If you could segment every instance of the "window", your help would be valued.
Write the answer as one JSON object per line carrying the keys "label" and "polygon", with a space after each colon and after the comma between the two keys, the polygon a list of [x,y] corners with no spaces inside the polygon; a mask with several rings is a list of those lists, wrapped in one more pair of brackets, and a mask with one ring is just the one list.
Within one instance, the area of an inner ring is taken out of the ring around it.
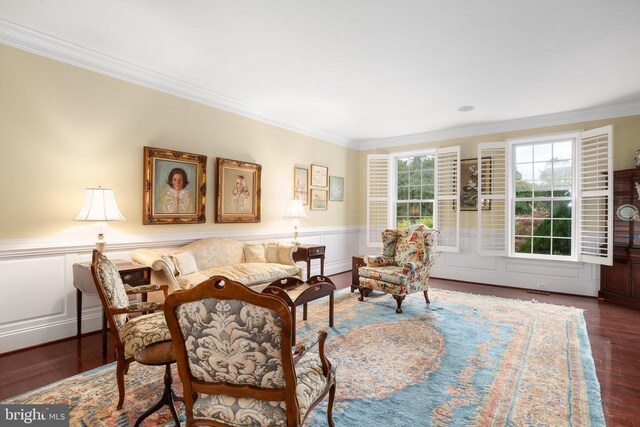
{"label": "window", "polygon": [[395,223],[397,228],[405,228],[413,224],[421,223],[433,228],[433,220],[435,197],[435,155],[416,155],[414,156],[401,156],[395,157],[396,184],[395,199]]}
{"label": "window", "polygon": [[574,214],[573,148],[576,140],[576,136],[572,138],[564,138],[535,142],[520,142],[512,146],[513,173],[511,177],[512,196],[511,215],[514,219],[511,226],[513,239],[511,245],[511,251],[515,254],[567,257],[572,257],[572,244],[574,233],[572,229]]}
{"label": "window", "polygon": [[601,128],[569,134],[514,139],[504,143],[481,143],[478,147],[478,158],[490,158],[490,162],[483,162],[480,171],[478,198],[479,207],[488,203],[492,208],[478,211],[478,246],[480,255],[497,255],[532,258],[579,261],[612,265],[612,241],[610,237],[612,226],[612,126]]}
{"label": "window", "polygon": [[439,230],[438,250],[457,252],[459,244],[459,220],[458,191],[460,150],[457,146],[410,153],[396,153],[388,155],[367,155],[367,245],[371,247],[381,246],[380,233],[387,228],[403,228],[413,224],[420,223]]}

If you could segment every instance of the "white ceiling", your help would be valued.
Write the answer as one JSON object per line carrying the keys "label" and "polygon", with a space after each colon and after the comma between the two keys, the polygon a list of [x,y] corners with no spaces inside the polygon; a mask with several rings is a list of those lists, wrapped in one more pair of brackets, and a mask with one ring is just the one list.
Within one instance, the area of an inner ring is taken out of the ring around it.
{"label": "white ceiling", "polygon": [[[165,90],[181,86],[188,97],[242,113],[348,145],[364,141],[431,133],[584,110],[602,111],[613,106],[640,106],[640,1],[636,0],[402,0],[258,0],[224,1],[202,0],[181,1],[169,0],[0,0],[0,42],[26,47],[15,40],[31,39],[29,50],[49,50],[49,55],[73,63],[65,55],[74,50],[83,52],[84,60],[75,63],[100,71],[100,61],[117,60],[120,68],[164,78]],[[476,106],[472,112],[457,112],[462,105]]]}

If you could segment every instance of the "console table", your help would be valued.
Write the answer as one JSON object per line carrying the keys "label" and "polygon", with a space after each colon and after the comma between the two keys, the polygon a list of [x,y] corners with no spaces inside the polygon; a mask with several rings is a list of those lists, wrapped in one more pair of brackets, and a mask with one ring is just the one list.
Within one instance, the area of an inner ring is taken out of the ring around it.
{"label": "console table", "polygon": [[[82,332],[81,324],[82,320],[82,297],[83,293],[90,295],[97,295],[97,292],[91,271],[91,262],[73,263],[73,284],[76,289],[77,315],[77,337],[80,337]],[[115,259],[117,260],[111,260],[118,270],[122,279],[123,283],[132,287],[146,285],[150,284],[151,268],[147,266],[128,261]],[[103,355],[106,355],[106,342],[107,326],[106,317],[102,308],[102,347]],[[145,302],[147,298],[146,294],[142,294],[142,301]]]}
{"label": "console table", "polygon": [[311,263],[310,263],[312,259],[320,259],[320,275],[324,275],[325,246],[321,245],[310,245],[302,244],[297,246],[297,250],[293,254],[293,258],[295,262],[302,261],[306,262],[307,266],[307,279],[311,277]]}

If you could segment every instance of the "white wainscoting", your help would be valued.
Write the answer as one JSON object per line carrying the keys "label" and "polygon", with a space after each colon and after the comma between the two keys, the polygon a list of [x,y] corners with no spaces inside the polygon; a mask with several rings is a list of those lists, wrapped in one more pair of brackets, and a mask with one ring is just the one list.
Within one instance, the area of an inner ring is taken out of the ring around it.
{"label": "white wainscoting", "polygon": [[[79,245],[66,238],[62,239],[29,239],[0,241],[0,290],[2,294],[0,301],[0,353],[11,351],[73,336],[76,334],[76,293],[73,284],[72,264],[90,260],[93,244]],[[106,253],[110,258],[129,259],[132,249],[146,247],[177,247],[199,238],[223,236],[245,241],[257,241],[266,240],[291,241],[290,231],[274,230],[252,230],[250,234],[241,231],[235,232],[172,234],[133,236],[118,236],[108,243]],[[326,246],[325,275],[351,270],[351,257],[358,246],[359,227],[330,227],[306,228],[300,232],[299,240],[303,243],[321,244]],[[101,306],[98,297],[84,295],[83,299],[82,328],[84,333],[101,329]],[[318,260],[312,260],[311,274],[320,274],[320,264]]]}
{"label": "white wainscoting", "polygon": [[[477,252],[477,229],[461,229],[460,234],[460,253],[450,253],[438,252],[438,257],[432,271],[431,276],[439,278],[538,290],[588,296],[597,296],[600,283],[600,269],[598,265],[574,262],[533,260],[495,256],[479,256]],[[359,254],[379,254],[379,248],[366,248],[366,230],[361,228],[359,243]]]}

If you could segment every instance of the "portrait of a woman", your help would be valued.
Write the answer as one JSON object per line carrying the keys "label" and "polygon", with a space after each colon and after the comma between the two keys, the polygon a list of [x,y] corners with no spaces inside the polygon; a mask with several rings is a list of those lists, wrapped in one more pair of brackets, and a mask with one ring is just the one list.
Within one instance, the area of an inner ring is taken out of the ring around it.
{"label": "portrait of a woman", "polygon": [[160,206],[158,206],[158,213],[191,213],[194,211],[191,191],[188,187],[190,182],[184,169],[177,167],[171,170],[163,187],[160,199]]}

